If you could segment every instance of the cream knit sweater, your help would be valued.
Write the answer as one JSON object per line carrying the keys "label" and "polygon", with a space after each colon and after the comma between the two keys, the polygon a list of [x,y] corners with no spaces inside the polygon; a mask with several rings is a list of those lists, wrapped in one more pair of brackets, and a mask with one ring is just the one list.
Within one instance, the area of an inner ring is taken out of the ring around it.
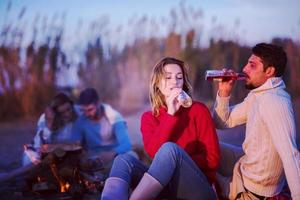
{"label": "cream knit sweater", "polygon": [[[244,185],[249,190],[260,195],[270,197],[280,193],[284,185],[286,177],[293,199],[300,199],[300,154],[297,149],[296,140],[296,133],[294,115],[289,94],[284,90],[285,85],[282,79],[274,77],[269,79],[261,86],[251,91],[242,103],[229,107],[229,97],[223,98],[218,95],[217,96],[213,115],[217,128],[229,128],[246,123],[246,132],[245,139],[242,146],[245,154],[238,162],[240,166],[240,171]],[[237,174],[232,175],[237,177]]]}

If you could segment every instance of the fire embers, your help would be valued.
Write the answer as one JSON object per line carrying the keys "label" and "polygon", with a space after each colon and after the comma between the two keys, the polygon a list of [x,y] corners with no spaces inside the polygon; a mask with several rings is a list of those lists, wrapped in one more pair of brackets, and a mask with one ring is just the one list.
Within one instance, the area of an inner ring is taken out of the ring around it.
{"label": "fire embers", "polygon": [[[63,144],[65,145],[48,146],[46,150],[42,150],[42,162],[40,166],[33,174],[32,178],[29,182],[31,186],[33,192],[38,194],[61,193],[69,194],[73,199],[81,199],[84,194],[89,193],[98,193],[102,190],[105,178],[105,176],[100,173],[97,176],[97,173],[90,173],[85,170],[87,169],[100,169],[103,165],[98,161],[94,162],[90,161],[93,167],[89,166],[89,162],[86,164],[81,164],[80,158],[84,155],[81,148],[82,147],[74,146],[72,148],[67,144]],[[86,168],[82,168],[83,165]]]}

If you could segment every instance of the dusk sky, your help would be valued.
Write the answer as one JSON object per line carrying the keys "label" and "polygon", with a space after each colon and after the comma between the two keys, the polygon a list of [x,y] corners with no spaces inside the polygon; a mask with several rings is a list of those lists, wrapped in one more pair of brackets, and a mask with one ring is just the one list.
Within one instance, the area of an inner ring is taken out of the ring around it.
{"label": "dusk sky", "polygon": [[[251,46],[259,42],[270,42],[273,37],[291,38],[295,41],[300,42],[300,0],[189,0],[185,1],[177,0],[153,0],[149,1],[135,0],[18,0],[0,0],[0,30],[2,31],[9,26],[18,28],[24,35],[21,45],[27,45],[32,41],[34,29],[37,29],[38,36],[35,37],[35,41],[40,41],[45,42],[47,35],[51,37],[56,36],[60,26],[64,28],[64,32],[61,47],[71,61],[77,63],[83,59],[84,53],[87,43],[101,36],[101,41],[104,47],[113,46],[119,48],[141,36],[145,38],[149,35],[162,36],[170,31],[169,27],[172,23],[170,19],[174,19],[170,14],[172,9],[179,11],[183,4],[190,14],[192,10],[201,12],[199,20],[190,19],[188,23],[183,17],[179,17],[178,22],[182,34],[183,28],[187,30],[191,27],[198,30],[198,41],[200,46],[208,46],[209,42],[211,38],[218,39],[232,40],[241,44]],[[62,68],[67,71],[61,71],[58,80],[58,84],[63,85],[74,85],[78,82],[77,69],[73,68]],[[144,15],[150,21],[144,26],[137,23]],[[10,40],[6,38],[5,40],[8,45],[12,45],[9,41],[15,41],[15,39]],[[153,27],[152,19],[159,24]],[[3,43],[5,37],[0,37],[0,44]],[[90,28],[92,24],[96,24],[94,29]],[[131,22],[136,20],[137,24]],[[74,77],[71,79],[66,77]]]}
{"label": "dusk sky", "polygon": [[[211,28],[213,22],[226,27],[228,36],[233,32],[239,35],[239,42],[251,45],[257,42],[265,41],[267,42],[274,37],[288,37],[298,41],[300,40],[300,0],[187,0],[185,5],[194,9],[201,9],[203,14],[201,23],[204,29],[202,43],[205,44],[214,33],[214,29]],[[110,1],[99,0],[12,0],[10,12],[6,12],[9,0],[0,0],[0,28],[6,23],[14,23],[23,7],[25,6],[26,10],[23,17],[26,23],[25,27],[32,27],[33,20],[37,14],[41,17],[46,16],[51,19],[55,14],[62,15],[65,13],[65,19],[66,35],[72,36],[76,31],[75,27],[79,22],[87,24],[104,16],[109,20],[109,26],[117,26],[121,24],[126,25],[130,18],[140,17],[144,15],[158,19],[162,17],[169,16],[171,8],[179,8],[180,0],[153,0],[149,1],[133,0],[108,0]]]}

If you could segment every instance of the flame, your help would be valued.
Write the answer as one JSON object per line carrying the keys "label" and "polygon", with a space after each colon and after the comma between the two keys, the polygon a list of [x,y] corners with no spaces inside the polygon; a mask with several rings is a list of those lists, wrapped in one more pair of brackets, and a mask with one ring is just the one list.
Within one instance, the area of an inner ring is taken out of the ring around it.
{"label": "flame", "polygon": [[41,177],[38,176],[37,179],[37,180],[40,184],[41,180]]}
{"label": "flame", "polygon": [[64,193],[65,192],[70,188],[70,184],[69,183],[64,181],[58,174],[56,165],[53,163],[49,165],[51,166],[50,167],[52,172],[54,176],[57,180],[59,182],[60,188],[60,192]]}
{"label": "flame", "polygon": [[67,181],[64,185],[61,181],[60,184],[60,192],[64,193],[64,192],[68,191],[69,187],[70,189],[70,185]]}

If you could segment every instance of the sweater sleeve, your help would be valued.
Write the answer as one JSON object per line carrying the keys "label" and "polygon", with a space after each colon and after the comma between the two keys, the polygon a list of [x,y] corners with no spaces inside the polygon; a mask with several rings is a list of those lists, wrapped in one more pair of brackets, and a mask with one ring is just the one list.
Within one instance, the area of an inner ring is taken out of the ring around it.
{"label": "sweater sleeve", "polygon": [[44,139],[45,140],[49,138],[51,134],[51,132],[46,126],[45,118],[45,114],[42,114],[39,119],[37,123],[37,131],[31,143],[31,145],[27,145],[25,149],[24,150],[22,161],[22,165],[24,166],[37,161],[40,160],[40,153],[39,149],[41,146],[41,145],[45,143]]}
{"label": "sweater sleeve", "polygon": [[144,147],[149,156],[153,158],[156,153],[161,146],[163,144],[169,140],[172,134],[173,127],[174,127],[178,120],[176,116],[169,115],[168,113],[163,112],[162,111],[159,122],[152,114],[152,112],[147,112],[142,115],[141,122],[141,130],[143,138]]}
{"label": "sweater sleeve", "polygon": [[113,131],[115,134],[118,142],[118,146],[115,149],[115,151],[119,154],[124,153],[131,150],[131,145],[128,134],[128,130],[125,122],[124,121],[120,121],[113,124]]}
{"label": "sweater sleeve", "polygon": [[246,123],[248,104],[248,102],[250,98],[249,96],[242,102],[241,103],[231,107],[230,108],[229,103],[230,97],[220,97],[217,93],[216,101],[214,106],[213,115],[213,119],[216,125],[216,127],[220,129],[229,128]]}
{"label": "sweater sleeve", "polygon": [[263,121],[266,125],[271,135],[272,141],[281,159],[284,168],[285,174],[293,199],[300,199],[300,192],[299,188],[300,182],[300,154],[297,149],[296,140],[296,131],[295,124],[294,115],[291,103],[288,98],[278,98],[278,96],[269,95],[264,98],[260,106],[261,114],[263,118]]}
{"label": "sweater sleeve", "polygon": [[42,145],[49,142],[52,132],[46,125],[46,123],[45,114],[42,114],[39,119],[37,123],[37,132],[33,139],[32,144],[35,149],[37,149],[41,147],[41,145]]}
{"label": "sweater sleeve", "polygon": [[209,111],[206,106],[202,106],[201,112],[198,112],[196,124],[198,133],[198,140],[200,145],[199,152],[197,155],[193,155],[193,160],[197,163],[200,168],[206,171],[215,171],[219,165],[220,153],[218,139],[214,125]]}

